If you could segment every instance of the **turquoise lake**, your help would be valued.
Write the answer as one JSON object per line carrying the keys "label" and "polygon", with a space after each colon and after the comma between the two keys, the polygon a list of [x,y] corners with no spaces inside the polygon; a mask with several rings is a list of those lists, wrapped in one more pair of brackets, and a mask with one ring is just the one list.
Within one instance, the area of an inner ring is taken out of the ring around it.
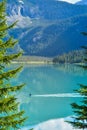
{"label": "turquoise lake", "polygon": [[[42,65],[37,66],[33,65],[26,65],[21,73],[20,72],[18,79],[13,83],[26,83],[26,87],[24,87],[22,91],[17,95],[19,102],[20,100],[20,105],[19,109],[21,110],[25,110],[26,112],[25,116],[29,116],[29,118],[26,122],[24,128],[23,126],[23,130],[28,130],[29,128],[34,126],[35,128],[35,130],[47,130],[48,128],[51,130],[68,130],[67,127],[71,130],[72,129],[71,126],[67,126],[64,120],[66,120],[71,116],[74,114],[70,105],[71,103],[76,102],[78,103],[81,99],[82,97],[73,91],[74,90],[79,88],[79,83],[86,84],[87,82],[87,75],[85,71],[81,68],[75,65],[70,65],[66,64],[64,65]],[[32,94],[31,97],[29,96],[30,92]],[[59,126],[58,124],[59,122]],[[63,126],[64,124],[64,128]]]}

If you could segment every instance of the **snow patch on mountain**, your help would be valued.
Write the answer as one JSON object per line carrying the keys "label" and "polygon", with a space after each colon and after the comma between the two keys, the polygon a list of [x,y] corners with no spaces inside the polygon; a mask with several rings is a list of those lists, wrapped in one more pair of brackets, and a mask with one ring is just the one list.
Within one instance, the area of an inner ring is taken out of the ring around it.
{"label": "snow patch on mountain", "polygon": [[82,1],[80,0],[55,0],[58,1],[63,1],[74,4],[79,1]]}
{"label": "snow patch on mountain", "polygon": [[19,0],[19,3],[23,4],[25,3],[21,0]]}

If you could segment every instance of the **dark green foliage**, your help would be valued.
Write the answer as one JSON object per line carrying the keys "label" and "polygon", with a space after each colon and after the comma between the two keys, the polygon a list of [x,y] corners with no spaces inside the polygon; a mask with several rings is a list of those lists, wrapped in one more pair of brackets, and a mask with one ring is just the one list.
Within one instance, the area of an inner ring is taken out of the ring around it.
{"label": "dark green foliage", "polygon": [[23,115],[24,115],[24,111],[18,111],[19,102],[17,102],[17,97],[16,99],[15,93],[23,88],[25,84],[22,84],[14,86],[10,83],[10,81],[12,78],[16,78],[17,73],[21,71],[22,67],[20,65],[18,68],[12,69],[7,69],[9,64],[10,66],[13,60],[17,58],[21,55],[22,55],[22,52],[20,52],[16,54],[9,54],[8,51],[9,48],[15,48],[13,47],[17,44],[17,40],[13,40],[15,39],[11,37],[9,37],[8,32],[9,29],[13,28],[16,23],[16,22],[11,25],[7,25],[6,14],[6,3],[5,1],[1,1],[0,4],[0,130],[14,130],[12,129],[18,130],[23,124],[26,119]]}
{"label": "dark green foliage", "polygon": [[76,51],[72,51],[68,53],[65,53],[61,55],[57,56],[53,58],[53,63],[82,63],[83,61],[83,55],[84,51],[82,50],[74,50]]}
{"label": "dark green foliage", "polygon": [[[81,95],[82,95],[83,98],[80,104],[74,103],[71,104],[71,105],[73,109],[74,114],[75,112],[75,116],[71,117],[75,120],[71,121],[67,121],[70,123],[71,123],[74,128],[76,129],[80,128],[79,129],[87,130],[87,85],[80,84],[79,83],[80,87],[78,90],[75,91],[78,93]],[[84,50],[85,50],[84,55],[84,65],[80,66],[84,69],[85,69],[86,72],[87,66],[87,47],[85,46],[83,46]],[[86,34],[85,32],[84,36]]]}

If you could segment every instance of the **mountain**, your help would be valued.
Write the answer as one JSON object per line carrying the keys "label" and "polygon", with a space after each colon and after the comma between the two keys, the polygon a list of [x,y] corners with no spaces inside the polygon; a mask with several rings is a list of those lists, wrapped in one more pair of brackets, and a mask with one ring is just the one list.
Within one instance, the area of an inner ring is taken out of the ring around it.
{"label": "mountain", "polygon": [[87,13],[87,7],[85,6],[81,7],[83,6],[79,6],[67,3],[67,2],[52,0],[13,0],[15,1],[8,0],[8,4],[7,9],[8,7],[7,11],[8,15],[21,15],[27,17],[27,16],[31,18],[50,20],[58,20],[67,18],[72,17],[78,15],[82,15]]}
{"label": "mountain", "polygon": [[53,0],[13,0],[15,1],[8,0],[7,8],[8,18],[7,16],[8,20],[9,23],[15,21],[17,18],[19,21],[16,27],[17,28],[12,29],[14,30],[8,33],[11,35],[14,35],[14,37],[19,39],[19,49],[23,49],[25,53],[25,55],[32,55],[41,56],[52,57],[62,53],[67,52],[80,48],[81,45],[86,44],[86,37],[82,36],[81,33],[82,31],[86,31],[87,21],[87,6],[85,5],[70,4],[66,2],[59,1]]}

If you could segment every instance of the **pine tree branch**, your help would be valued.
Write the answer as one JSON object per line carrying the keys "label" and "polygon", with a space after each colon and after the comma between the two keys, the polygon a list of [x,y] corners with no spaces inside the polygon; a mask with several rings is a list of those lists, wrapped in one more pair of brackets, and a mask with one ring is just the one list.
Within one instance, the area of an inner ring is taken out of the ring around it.
{"label": "pine tree branch", "polygon": [[0,59],[0,62],[3,63],[7,64],[11,62],[9,61],[11,61],[21,56],[22,54],[22,52],[21,52],[17,54],[12,54],[4,56],[3,55]]}
{"label": "pine tree branch", "polygon": [[86,95],[87,97],[87,85],[79,84],[78,84],[80,87],[80,89],[76,90],[75,91],[85,97]]}
{"label": "pine tree branch", "polygon": [[0,121],[4,120],[8,120],[13,119],[11,120],[17,119],[22,117],[25,112],[23,111],[19,111],[21,112],[17,112],[16,114],[9,115],[11,116],[0,117]]}
{"label": "pine tree branch", "polygon": [[87,124],[83,123],[84,122],[79,122],[75,120],[76,121],[66,121],[69,123],[75,128],[78,129],[76,128],[80,129],[85,128],[83,129],[87,128]]}
{"label": "pine tree branch", "polygon": [[19,40],[14,40],[13,37],[10,37],[7,41],[3,43],[4,42],[0,42],[0,49],[2,49],[13,48],[16,43],[17,45],[18,41]]}
{"label": "pine tree branch", "polygon": [[[22,118],[22,117],[24,113],[24,111],[22,111],[15,114],[13,114],[10,116],[0,117],[1,128],[2,127],[7,126],[15,128],[20,128],[18,126],[24,125],[23,124],[24,122],[27,118],[28,117],[24,118],[26,117]],[[7,121],[7,122],[6,123],[6,121]]]}
{"label": "pine tree branch", "polygon": [[4,79],[8,80],[9,78],[13,78],[17,73],[21,71],[22,67],[22,66],[18,68],[17,69],[8,71],[1,74],[0,75],[0,80]]}
{"label": "pine tree branch", "polygon": [[13,54],[9,55],[8,50],[9,48],[13,48],[18,42],[19,41],[15,40],[11,37],[9,38],[8,34],[8,30],[14,27],[17,22],[17,21],[10,25],[7,24],[6,13],[6,0],[4,0],[0,2],[0,130],[4,130],[17,129],[22,125],[26,118],[23,117],[24,112],[19,112],[18,114],[18,109],[19,101],[18,103],[16,99],[18,99],[13,95],[14,96],[9,96],[12,95],[12,92],[15,92],[21,89],[24,85],[11,86],[10,82],[9,80],[14,77],[15,77],[18,72],[21,71],[22,67],[19,67],[15,69],[10,69],[9,71],[7,67],[6,69],[6,64],[10,62],[16,58],[21,55],[21,52],[17,54]]}
{"label": "pine tree branch", "polygon": [[14,27],[18,21],[15,22],[9,26],[7,26],[7,24],[0,28],[0,32],[2,32],[6,30],[8,30]]}
{"label": "pine tree branch", "polygon": [[1,2],[0,3],[0,19],[4,19],[6,15],[5,10],[6,12],[6,3],[7,2],[3,1]]}
{"label": "pine tree branch", "polygon": [[10,87],[3,88],[2,86],[0,89],[0,97],[3,97],[1,96],[6,95],[11,92],[15,92],[20,90],[21,89],[25,86],[25,84],[21,84],[21,85]]}
{"label": "pine tree branch", "polygon": [[1,101],[0,99],[0,113],[4,112],[7,113],[10,111],[10,112],[16,110],[17,110],[17,108],[19,104],[20,103],[17,103],[15,102],[17,98],[13,97],[15,96],[10,96],[10,97],[2,99]]}

